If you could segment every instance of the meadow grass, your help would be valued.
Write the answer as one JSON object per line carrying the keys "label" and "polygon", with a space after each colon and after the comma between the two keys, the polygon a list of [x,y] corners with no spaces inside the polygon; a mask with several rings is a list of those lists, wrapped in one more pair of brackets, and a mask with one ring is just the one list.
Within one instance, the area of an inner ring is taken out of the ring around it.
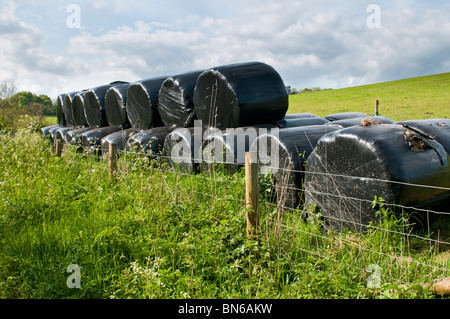
{"label": "meadow grass", "polygon": [[379,100],[379,113],[396,121],[416,119],[445,118],[450,118],[450,72],[441,74],[405,79],[401,80],[354,87],[332,90],[326,90],[294,95],[290,95],[289,113],[311,112],[321,116],[342,112],[362,112],[372,116],[375,111],[375,100]]}
{"label": "meadow grass", "polygon": [[55,116],[45,116],[45,120],[43,124],[45,126],[50,126],[56,124],[58,124],[57,119],[57,117]]}
{"label": "meadow grass", "polygon": [[[243,172],[233,175],[217,172],[207,175],[192,175],[172,170],[145,157],[127,155],[119,158],[117,175],[110,182],[105,161],[67,147],[60,158],[56,157],[51,144],[37,133],[21,130],[13,138],[8,134],[0,134],[0,244],[0,298],[274,298],[436,298],[423,284],[447,275],[448,255],[429,243],[404,235],[409,230],[402,220],[395,220],[386,210],[383,228],[394,232],[376,229],[365,234],[325,232],[320,223],[305,220],[300,211],[279,212],[269,198],[267,190],[261,187],[261,220],[259,241],[246,238]],[[67,267],[73,263],[81,267],[81,289],[69,288]],[[370,288],[371,264],[380,268],[380,286]]]}

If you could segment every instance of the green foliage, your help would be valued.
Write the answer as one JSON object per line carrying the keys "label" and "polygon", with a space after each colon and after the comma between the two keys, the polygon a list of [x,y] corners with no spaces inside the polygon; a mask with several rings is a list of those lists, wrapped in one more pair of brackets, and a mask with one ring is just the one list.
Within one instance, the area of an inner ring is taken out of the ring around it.
{"label": "green foliage", "polygon": [[27,111],[31,115],[35,115],[40,112],[44,115],[56,115],[56,109],[53,104],[50,98],[46,95],[37,95],[33,93],[26,91],[22,91],[15,94],[10,98],[12,105],[19,109]]}
{"label": "green foliage", "polygon": [[23,92],[15,93],[15,86],[3,80],[0,85],[0,132],[7,132],[13,135],[19,128],[26,128],[32,131],[38,131],[47,124],[44,123],[44,114],[50,115],[55,113],[55,109],[49,97],[45,95],[38,96],[30,92]]}

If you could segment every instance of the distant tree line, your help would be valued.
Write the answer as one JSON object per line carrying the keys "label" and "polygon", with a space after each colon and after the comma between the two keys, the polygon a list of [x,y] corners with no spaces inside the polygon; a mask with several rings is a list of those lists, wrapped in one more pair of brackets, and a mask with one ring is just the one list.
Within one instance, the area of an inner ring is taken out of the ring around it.
{"label": "distant tree line", "polygon": [[16,92],[15,84],[3,80],[0,85],[0,108],[14,108],[25,112],[25,114],[34,115],[40,115],[40,114],[49,116],[56,115],[56,108],[51,99],[46,95],[37,95],[31,92],[27,91]]}
{"label": "distant tree line", "polygon": [[286,86],[286,89],[289,95],[293,95],[297,94],[315,92],[319,91],[332,90],[329,88],[322,88],[318,87],[308,88],[304,88],[303,90],[299,90],[290,86]]}
{"label": "distant tree line", "polygon": [[0,84],[0,131],[14,131],[17,125],[17,121],[22,117],[27,115],[32,117],[41,121],[44,116],[49,116],[56,115],[56,108],[51,99],[46,95],[37,95],[31,92],[26,91],[16,92],[15,84],[7,81],[2,81]]}

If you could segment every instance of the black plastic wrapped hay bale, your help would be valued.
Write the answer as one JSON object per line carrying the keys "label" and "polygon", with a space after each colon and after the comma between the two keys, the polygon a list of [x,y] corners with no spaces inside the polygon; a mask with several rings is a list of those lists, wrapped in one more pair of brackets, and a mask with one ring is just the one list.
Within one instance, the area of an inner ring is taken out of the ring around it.
{"label": "black plastic wrapped hay bale", "polygon": [[273,130],[268,134],[259,136],[252,145],[250,150],[258,153],[258,160],[260,164],[260,170],[262,174],[272,176],[274,180],[275,195],[278,205],[283,208],[294,209],[299,205],[301,197],[299,194],[302,190],[302,184],[304,177],[304,163],[311,153],[320,138],[329,133],[338,130],[338,128],[321,125],[308,126],[282,129],[277,131]]}
{"label": "black plastic wrapped hay bale", "polygon": [[275,126],[269,124],[256,126],[235,128],[214,132],[206,136],[203,141],[199,158],[203,159],[199,166],[200,172],[205,173],[209,173],[215,169],[223,170],[232,174],[238,172],[245,164],[245,153],[249,151],[251,146],[258,136],[269,133],[271,129],[275,129]]}
{"label": "black plastic wrapped hay bale", "polygon": [[141,131],[133,128],[129,128],[129,129],[117,131],[117,132],[110,134],[102,138],[101,143],[101,155],[107,155],[109,152],[109,145],[112,144],[116,144],[117,146],[117,150],[118,154],[125,150],[125,147],[128,140],[130,136],[140,132]]}
{"label": "black plastic wrapped hay bale", "polygon": [[289,101],[287,91],[282,79],[275,69],[266,64],[258,62],[249,62],[215,67],[202,73],[198,78],[194,92],[194,108],[198,119],[202,121],[204,128],[215,127],[221,129],[241,127],[275,122],[283,119],[288,109]]}
{"label": "black plastic wrapped hay bale", "polygon": [[78,128],[74,126],[67,126],[65,127],[61,127],[57,129],[54,133],[54,140],[61,140],[64,144],[65,142],[65,136],[67,133],[68,132],[72,130],[76,130]]}
{"label": "black plastic wrapped hay bale", "polygon": [[145,130],[155,127],[164,126],[158,110],[159,91],[163,82],[167,79],[167,76],[162,76],[143,80],[132,83],[128,88],[126,110],[131,127],[136,129]]}
{"label": "black plastic wrapped hay bale", "polygon": [[52,142],[54,142],[56,140],[57,136],[57,131],[62,128],[66,127],[68,126],[61,126],[59,125],[49,129],[47,133],[47,135]]}
{"label": "black plastic wrapped hay bale", "polygon": [[88,126],[95,127],[103,127],[108,126],[105,109],[105,97],[108,90],[112,87],[128,83],[129,82],[116,81],[109,84],[104,85],[89,89],[85,94],[85,113],[86,119]]}
{"label": "black plastic wrapped hay bale", "polygon": [[347,119],[358,118],[367,117],[370,115],[360,112],[344,112],[340,113],[337,113],[328,115],[323,117],[325,119],[329,121],[334,121]]}
{"label": "black plastic wrapped hay bale", "polygon": [[126,110],[127,94],[130,83],[124,84],[112,87],[107,91],[105,98],[105,109],[106,117],[107,121],[110,126],[120,126],[125,129],[130,128],[130,124],[128,119]]}
{"label": "black plastic wrapped hay bale", "polygon": [[[444,189],[450,187],[450,171],[448,157],[442,145],[435,141],[397,124],[384,124],[367,126],[353,126],[326,135],[318,142],[314,151],[306,161],[305,193],[306,207],[316,204],[325,219],[326,225],[330,228],[340,230],[347,228],[362,232],[370,222],[375,220],[376,208],[371,207],[375,197],[383,198],[386,203],[426,209],[449,209],[448,205],[450,192]],[[410,184],[425,185],[425,186],[414,186]]]}
{"label": "black plastic wrapped hay bale", "polygon": [[168,163],[170,167],[176,168],[184,172],[191,173],[199,173],[199,165],[202,160],[200,156],[204,131],[201,127],[191,127],[189,128],[178,128],[170,132],[165,139],[163,149],[163,155],[164,161]]}
{"label": "black plastic wrapped hay bale", "polygon": [[85,115],[84,101],[84,97],[87,91],[82,91],[74,96],[72,100],[72,108],[73,112],[74,126],[80,127],[84,127],[87,126],[87,123]]}
{"label": "black plastic wrapped hay bale", "polygon": [[65,143],[69,145],[75,145],[81,148],[82,146],[82,134],[90,131],[97,128],[91,127],[81,127],[83,128],[79,128],[67,131],[65,134]]}
{"label": "black plastic wrapped hay bale", "polygon": [[195,85],[199,76],[205,70],[203,70],[184,73],[167,78],[162,84],[159,93],[159,104],[158,108],[163,124],[170,128],[172,130],[177,127],[192,127],[195,119],[196,120],[193,97]]}
{"label": "black plastic wrapped hay bale", "polygon": [[398,122],[398,124],[402,125],[407,128],[421,132],[431,137],[442,145],[449,155],[450,153],[450,119],[427,119],[423,120],[414,120]]}
{"label": "black plastic wrapped hay bale", "polygon": [[84,132],[80,134],[81,138],[81,143],[84,149],[96,152],[100,152],[101,140],[106,136],[119,131],[123,128],[119,126],[106,126],[108,127],[95,128],[91,130]]}
{"label": "black plastic wrapped hay bale", "polygon": [[364,117],[358,117],[346,119],[331,121],[325,124],[326,125],[337,126],[335,127],[344,128],[360,125],[365,126],[383,124],[394,124],[394,121],[386,117],[382,116],[368,116]]}
{"label": "black plastic wrapped hay bale", "polygon": [[65,117],[67,124],[67,126],[75,126],[75,122],[72,103],[73,98],[80,92],[73,92],[71,93],[65,94],[63,102],[64,107]]}
{"label": "black plastic wrapped hay bale", "polygon": [[284,119],[290,119],[307,118],[315,118],[319,117],[318,115],[311,113],[306,112],[304,113],[296,113],[286,114],[284,117]]}
{"label": "black plastic wrapped hay bale", "polygon": [[129,137],[128,141],[126,142],[125,151],[132,152],[140,152],[154,159],[158,159],[162,154],[165,139],[169,133],[169,129],[163,126],[139,132]]}
{"label": "black plastic wrapped hay bale", "polygon": [[64,100],[65,94],[61,94],[57,96],[56,101],[56,107],[57,123],[61,126],[66,126],[67,124],[64,111]]}
{"label": "black plastic wrapped hay bale", "polygon": [[308,117],[304,118],[294,118],[286,119],[286,118],[275,123],[273,124],[276,126],[280,128],[288,128],[305,126],[318,125],[323,125],[329,123],[331,123],[327,120],[319,117]]}
{"label": "black plastic wrapped hay bale", "polygon": [[46,137],[50,135],[50,130],[55,129],[57,129],[61,127],[59,124],[55,124],[55,125],[48,126],[41,128],[41,132],[44,138],[45,137]]}

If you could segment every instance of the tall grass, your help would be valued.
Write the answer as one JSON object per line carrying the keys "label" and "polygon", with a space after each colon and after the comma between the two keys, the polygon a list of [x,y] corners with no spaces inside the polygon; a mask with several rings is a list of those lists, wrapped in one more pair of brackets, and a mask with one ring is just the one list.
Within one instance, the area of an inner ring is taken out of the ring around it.
{"label": "tall grass", "polygon": [[[61,158],[55,157],[51,144],[36,133],[21,129],[14,137],[0,133],[0,298],[435,298],[422,284],[447,275],[448,257],[435,246],[408,236],[407,223],[392,217],[387,210],[383,210],[383,226],[363,234],[325,232],[317,218],[314,223],[300,211],[279,212],[265,189],[261,187],[261,220],[259,241],[248,240],[246,236],[243,172],[233,175],[217,172],[207,176],[183,174],[143,157],[123,156],[119,159],[116,177],[109,182],[106,162],[66,147]],[[72,264],[80,266],[81,288],[69,288],[67,267]],[[368,286],[371,264],[379,267],[380,286]]]}

